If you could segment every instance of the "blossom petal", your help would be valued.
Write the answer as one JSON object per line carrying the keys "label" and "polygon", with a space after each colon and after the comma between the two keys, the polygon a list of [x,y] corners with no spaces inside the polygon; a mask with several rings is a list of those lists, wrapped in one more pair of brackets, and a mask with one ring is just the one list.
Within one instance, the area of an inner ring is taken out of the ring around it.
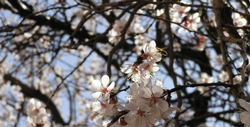
{"label": "blossom petal", "polygon": [[152,93],[153,93],[155,97],[160,97],[162,95],[163,91],[163,90],[160,86],[154,85],[152,88]]}
{"label": "blossom petal", "polygon": [[240,119],[242,123],[246,125],[246,127],[249,127],[250,125],[250,120],[249,122],[250,114],[247,112],[242,112],[240,115]]}
{"label": "blossom petal", "polygon": [[131,111],[135,111],[139,108],[133,103],[129,103],[125,105],[125,108]]}
{"label": "blossom petal", "polygon": [[159,66],[157,64],[153,64],[152,71],[155,72],[159,70]]}
{"label": "blossom petal", "polygon": [[157,102],[158,107],[164,112],[168,110],[169,106],[168,102],[164,101],[166,100],[158,99]]}
{"label": "blossom petal", "polygon": [[102,100],[105,101],[109,99],[110,98],[110,94],[109,93],[105,93],[102,97],[103,97]]}
{"label": "blossom petal", "polygon": [[107,87],[108,91],[110,91],[114,88],[115,84],[113,81],[108,87],[108,89]]}
{"label": "blossom petal", "polygon": [[162,89],[163,85],[163,82],[161,80],[157,79],[156,78],[155,85],[161,87]]}
{"label": "blossom petal", "polygon": [[239,98],[239,103],[241,107],[242,107],[249,112],[250,112],[250,104],[245,101],[246,100],[240,99]]}
{"label": "blossom petal", "polygon": [[92,87],[95,89],[93,90],[100,91],[102,90],[102,86],[100,80],[93,80],[92,83]]}
{"label": "blossom petal", "polygon": [[150,108],[147,104],[141,103],[137,105],[139,106],[138,107],[142,110],[146,112],[150,110]]}
{"label": "blossom petal", "polygon": [[133,114],[129,113],[125,115],[124,118],[125,121],[130,124],[134,122],[137,118],[137,116],[135,119],[135,114]]}
{"label": "blossom petal", "polygon": [[196,13],[192,14],[193,19],[198,18],[199,14],[197,11]]}
{"label": "blossom petal", "polygon": [[142,91],[141,89],[142,93],[142,96],[146,98],[150,98],[152,94],[151,90],[147,87],[144,87]]}
{"label": "blossom petal", "polygon": [[155,115],[149,114],[148,115],[147,113],[146,118],[151,124],[154,124],[156,120],[156,119]]}
{"label": "blossom petal", "polygon": [[101,105],[99,101],[96,101],[91,103],[92,109],[95,113],[96,112],[100,110],[101,109]]}
{"label": "blossom petal", "polygon": [[107,87],[110,82],[109,76],[105,75],[101,78],[101,82],[103,86],[103,87]]}
{"label": "blossom petal", "polygon": [[137,91],[139,89],[139,85],[135,83],[132,83],[130,86],[130,91],[133,92]]}
{"label": "blossom petal", "polygon": [[185,7],[184,12],[187,12],[191,10],[191,7]]}
{"label": "blossom petal", "polygon": [[102,92],[96,92],[92,94],[92,98],[95,100],[96,100],[101,96]]}

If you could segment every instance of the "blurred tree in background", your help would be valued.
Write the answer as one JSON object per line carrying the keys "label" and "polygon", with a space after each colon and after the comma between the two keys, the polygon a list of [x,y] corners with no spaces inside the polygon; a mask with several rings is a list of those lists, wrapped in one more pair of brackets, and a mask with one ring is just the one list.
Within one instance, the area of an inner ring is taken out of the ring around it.
{"label": "blurred tree in background", "polygon": [[250,19],[250,2],[245,0],[104,0],[0,0],[0,112],[0,126],[58,127],[65,126],[79,127],[83,126],[134,127],[179,127],[238,126],[250,126],[250,91],[248,78],[250,73],[249,57],[250,51],[249,43],[250,31],[248,23]]}

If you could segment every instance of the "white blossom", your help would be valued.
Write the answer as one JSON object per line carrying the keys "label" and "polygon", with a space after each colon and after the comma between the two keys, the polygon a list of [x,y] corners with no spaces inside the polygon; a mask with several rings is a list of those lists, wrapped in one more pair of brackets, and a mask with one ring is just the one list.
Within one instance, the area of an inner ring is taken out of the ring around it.
{"label": "white blossom", "polygon": [[206,40],[204,36],[200,36],[194,39],[198,40],[197,41],[197,43],[193,48],[195,49],[193,50],[202,51],[205,49],[206,45]]}
{"label": "white blossom", "polygon": [[48,117],[51,115],[47,113],[45,108],[43,107],[41,102],[36,100],[32,98],[27,105],[27,109],[28,121],[29,125],[36,127],[35,126],[35,125],[40,124],[44,124],[46,126],[50,126],[50,124],[48,122]]}
{"label": "white blossom", "polygon": [[174,43],[173,44],[173,51],[176,52],[180,52],[181,51],[181,47],[180,43],[176,42]]}
{"label": "white blossom", "polygon": [[162,56],[161,54],[156,46],[156,45],[155,41],[151,41],[150,43],[146,44],[145,44],[143,49],[144,53],[142,54],[142,58],[146,60],[147,60],[147,61],[152,63],[157,62],[161,60]]}
{"label": "white blossom", "polygon": [[197,11],[196,13],[190,14],[184,22],[184,26],[190,30],[195,31],[197,31],[198,27],[198,23],[200,22],[200,19],[199,15],[200,15]]}
{"label": "white blossom", "polygon": [[[172,8],[170,10],[170,16],[173,22],[178,22],[179,23],[183,20],[181,19],[185,17],[187,12],[190,11],[191,7],[182,6],[177,4],[174,4]],[[183,2],[182,2],[182,3],[186,4]]]}
{"label": "white blossom", "polygon": [[114,82],[110,82],[110,80],[108,76],[106,75],[105,75],[100,79],[102,80],[98,80],[98,79],[92,81],[92,86],[95,92],[92,94],[92,98],[95,100],[99,99],[99,97],[103,96],[103,100],[107,100],[109,98],[110,94],[110,93],[113,89],[115,85],[115,83]]}
{"label": "white blossom", "polygon": [[223,82],[227,82],[229,80],[229,76],[227,72],[223,71],[220,71],[222,72],[218,75],[219,81]]}

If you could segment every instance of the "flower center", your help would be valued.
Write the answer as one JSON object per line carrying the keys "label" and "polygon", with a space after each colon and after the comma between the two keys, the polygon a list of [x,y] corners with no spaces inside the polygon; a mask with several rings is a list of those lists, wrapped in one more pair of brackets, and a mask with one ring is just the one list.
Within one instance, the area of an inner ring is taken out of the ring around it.
{"label": "flower center", "polygon": [[143,68],[145,69],[143,70],[149,70],[150,69],[150,65],[149,64]]}
{"label": "flower center", "polygon": [[150,101],[149,105],[152,106],[157,102],[157,98],[154,96],[153,95],[150,99]]}
{"label": "flower center", "polygon": [[144,53],[140,56],[144,59],[147,59],[149,56],[149,54],[145,53]]}
{"label": "flower center", "polygon": [[132,72],[135,73],[139,73],[138,68],[137,64],[135,67],[134,66]]}
{"label": "flower center", "polygon": [[181,15],[187,13],[183,10],[179,11],[179,12]]}
{"label": "flower center", "polygon": [[141,118],[144,114],[146,112],[139,109],[137,110],[137,114],[141,116]]}
{"label": "flower center", "polygon": [[101,102],[101,107],[104,108],[108,107],[107,106],[106,104],[102,103]]}
{"label": "flower center", "polygon": [[109,90],[107,88],[103,88],[102,93],[109,93]]}

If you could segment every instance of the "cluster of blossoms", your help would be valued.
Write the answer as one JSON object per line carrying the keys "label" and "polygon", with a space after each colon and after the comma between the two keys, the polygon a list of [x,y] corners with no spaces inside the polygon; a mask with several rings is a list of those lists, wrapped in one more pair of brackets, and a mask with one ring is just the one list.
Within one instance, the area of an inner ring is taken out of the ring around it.
{"label": "cluster of blossoms", "polygon": [[153,85],[151,80],[146,84],[141,83],[141,84],[136,83],[132,83],[130,86],[130,92],[127,98],[128,102],[125,107],[125,108],[130,111],[124,117],[124,119],[128,125],[132,126],[149,127],[155,124],[157,120],[161,120],[161,116],[163,116],[163,114],[168,115],[177,108],[173,108],[169,107],[169,103],[165,100],[164,99],[164,92],[162,84],[162,82],[158,80],[156,80],[156,81]]}
{"label": "cluster of blossoms", "polygon": [[[122,20],[116,20],[113,25],[113,27],[109,32],[109,42],[115,45],[120,41],[122,32],[126,32],[125,34],[125,38],[128,38],[129,36],[129,34],[133,33],[137,33],[140,35],[140,36],[143,35],[138,33],[143,33],[145,32],[145,31],[143,27],[141,27],[140,23],[141,21],[139,16],[136,16],[132,22],[131,22],[126,31],[123,31],[125,28],[128,21],[126,18]],[[142,37],[140,37],[135,36],[136,41],[137,40],[141,40]],[[139,10],[137,13],[141,13]]]}
{"label": "cluster of blossoms", "polygon": [[117,44],[120,40],[121,38],[121,33],[124,28],[126,24],[127,20],[116,20],[113,26],[113,29],[109,31],[110,36],[109,38],[109,42],[113,44]]}
{"label": "cluster of blossoms", "polygon": [[[197,24],[200,20],[199,15],[199,13],[195,13],[191,15],[188,15],[187,17],[187,12],[189,12],[191,8],[192,7],[187,7],[176,4],[174,4],[172,8],[170,10],[170,17],[172,22],[177,23],[182,23],[184,21],[184,26],[191,29],[192,30],[197,30]],[[158,9],[156,12],[156,16],[160,18],[161,20],[159,22],[159,27],[157,28],[164,28],[165,26],[165,22],[163,21],[166,17],[165,16],[165,12],[164,14],[165,9]],[[181,2],[184,4],[185,4],[185,2]],[[185,22],[184,20],[182,19],[185,19]]]}
{"label": "cluster of blossoms", "polygon": [[[170,15],[173,22],[178,22],[178,23],[182,22],[182,17],[183,19],[186,15],[186,13],[190,11],[191,7],[187,7],[178,5],[179,4],[174,4],[172,8],[170,10]],[[184,3],[185,5],[185,2],[181,2]]]}
{"label": "cluster of blossoms", "polygon": [[[120,41],[122,36],[122,32],[125,32],[125,39],[127,39],[133,37],[134,43],[135,46],[133,50],[139,55],[141,55],[141,52],[145,43],[146,41],[147,43],[147,38],[145,34],[145,28],[141,26],[141,17],[139,16],[135,16],[133,20],[128,27],[126,31],[123,31],[125,28],[126,23],[128,22],[127,18],[125,18],[122,20],[116,20],[113,25],[113,27],[109,32],[109,42],[114,45],[115,45]],[[108,55],[112,47],[108,44],[102,46],[104,50],[102,52],[106,55]],[[137,14],[138,13],[143,13],[142,10],[138,10]],[[132,35],[134,36],[129,36]]]}
{"label": "cluster of blossoms", "polygon": [[[165,96],[163,86],[161,81],[157,79],[158,80],[153,81],[153,77],[155,72],[159,70],[157,63],[162,59],[162,50],[156,47],[156,44],[153,40],[149,43],[144,45],[143,49],[143,53],[140,57],[143,59],[133,65],[129,64],[126,68],[121,68],[122,72],[127,74],[128,78],[132,81],[129,94],[126,99],[129,101],[125,105],[118,101],[113,98],[112,92],[115,86],[115,83],[110,81],[110,79],[106,74],[100,79],[96,79],[92,81],[92,87],[95,92],[91,95],[94,101],[90,104],[90,108],[93,112],[93,116],[95,116],[97,120],[96,121],[99,125],[97,126],[107,126],[108,122],[103,121],[102,117],[103,118],[114,116],[118,116],[123,110],[127,112],[121,115],[120,115],[118,120],[111,127],[123,127],[121,126],[130,127],[128,126],[135,127],[137,126],[142,127],[149,127],[155,125],[156,121],[161,120],[163,114],[167,115],[171,113],[178,108],[170,107],[170,104],[165,100]],[[101,115],[101,118],[96,116]]]}
{"label": "cluster of blossoms", "polygon": [[[191,9],[191,7],[183,6],[176,4],[175,3],[171,9],[170,8],[170,13],[171,21],[175,22],[176,23],[183,23],[183,26],[187,28],[192,31],[197,31],[198,27],[198,23],[200,22],[200,18],[199,15],[201,15],[197,12],[192,14],[188,14],[187,16],[187,11],[188,13]],[[181,3],[185,4],[187,3],[183,2]]]}
{"label": "cluster of blossoms", "polygon": [[48,118],[50,115],[51,114],[47,113],[45,108],[41,106],[43,105],[42,104],[41,102],[36,100],[32,98],[32,100],[31,98],[27,105],[27,113],[28,117],[27,118],[28,122],[27,126],[30,127],[35,127],[39,126],[44,127],[50,127],[50,122],[49,124]]}
{"label": "cluster of blossoms", "polygon": [[160,49],[156,47],[156,43],[153,41],[152,41],[149,43],[144,45],[143,50],[144,53],[141,56],[141,57],[143,60],[142,64],[140,60],[140,62],[136,62],[134,65],[130,64],[128,64],[126,68],[121,68],[121,71],[124,73],[129,74],[126,76],[134,82],[139,83],[147,83],[152,76],[153,76],[155,72],[159,70],[158,64],[155,62],[159,62],[161,60],[162,56],[161,50]]}
{"label": "cluster of blossoms", "polygon": [[[238,27],[237,31],[241,37],[242,36],[244,35],[244,31],[242,29],[238,29],[242,27],[247,26],[247,20],[238,13],[234,13],[232,16],[233,21],[233,25],[236,27]],[[230,34],[225,31],[223,31],[223,32],[226,37],[230,37]]]}
{"label": "cluster of blossoms", "polygon": [[115,84],[114,82],[110,82],[110,80],[109,76],[105,75],[100,79],[94,79],[91,84],[93,91],[95,91],[92,95],[93,100],[88,107],[92,117],[94,119],[96,127],[97,126],[107,126],[107,124],[108,122],[103,120],[102,118],[109,117],[116,115],[120,110],[124,109],[119,102],[115,102],[111,96],[110,96],[115,86]]}

